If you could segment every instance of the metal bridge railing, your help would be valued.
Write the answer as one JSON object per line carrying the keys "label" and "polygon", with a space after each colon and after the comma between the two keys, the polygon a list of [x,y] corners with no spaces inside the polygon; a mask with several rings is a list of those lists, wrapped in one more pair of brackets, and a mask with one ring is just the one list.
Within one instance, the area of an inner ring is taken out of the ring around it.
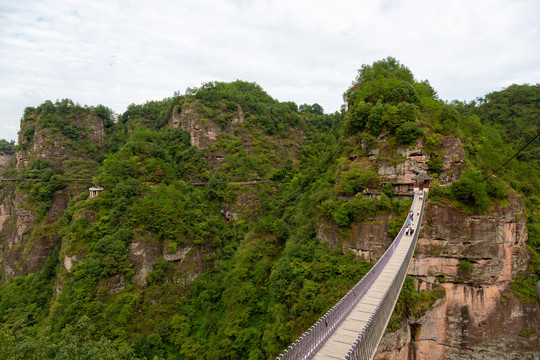
{"label": "metal bridge railing", "polygon": [[[399,233],[391,245],[384,253],[379,260],[361,280],[308,330],[303,334],[280,355],[276,360],[304,360],[311,359],[339,326],[369,289],[375,280],[380,274],[390,259],[405,233],[407,221],[409,218],[408,216]],[[413,210],[418,197],[417,193],[414,198],[411,210]],[[396,300],[402,285],[402,282],[397,289]],[[365,332],[372,332],[371,326]],[[419,231],[415,231],[416,239]],[[384,325],[383,330],[387,327]]]}
{"label": "metal bridge railing", "polygon": [[[387,326],[398,298],[406,276],[410,262],[414,252],[419,234],[419,225],[418,229],[414,232],[412,241],[405,258],[392,282],[366,324],[346,356],[344,360],[372,360]],[[422,202],[422,206],[420,211],[418,224],[421,224],[421,220],[423,215],[423,208],[425,198]]]}

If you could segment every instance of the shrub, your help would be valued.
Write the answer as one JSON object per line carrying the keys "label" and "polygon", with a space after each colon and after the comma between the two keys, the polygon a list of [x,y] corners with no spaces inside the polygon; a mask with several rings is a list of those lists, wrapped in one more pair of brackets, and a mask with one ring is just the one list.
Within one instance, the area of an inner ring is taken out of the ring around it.
{"label": "shrub", "polygon": [[70,138],[75,140],[79,138],[79,133],[77,129],[73,124],[71,124],[64,126],[62,129],[63,134]]}
{"label": "shrub", "polygon": [[147,275],[146,279],[149,284],[156,283],[162,280],[168,265],[167,261],[164,258],[160,257],[153,264],[153,271]]}
{"label": "shrub", "polygon": [[373,171],[364,171],[358,168],[352,168],[347,172],[343,175],[342,188],[345,193],[351,195],[360,192],[366,188],[371,188],[379,186],[379,178],[377,174]]}
{"label": "shrub", "polygon": [[513,282],[510,283],[513,293],[516,297],[521,303],[527,303],[531,304],[536,302],[536,298],[535,285],[538,280],[538,275],[532,275],[526,276],[520,272]]}
{"label": "shrub", "polygon": [[357,131],[362,130],[365,126],[368,120],[372,107],[372,103],[366,103],[362,101],[354,105],[349,114],[348,119],[350,128]]}
{"label": "shrub", "polygon": [[437,173],[437,174],[441,172],[443,168],[443,165],[442,160],[440,156],[432,156],[430,160],[427,162],[428,170],[433,173]]}
{"label": "shrub", "polygon": [[382,188],[382,192],[388,196],[390,198],[392,198],[395,194],[394,195],[394,190],[392,184],[388,183],[385,183]]}
{"label": "shrub", "polygon": [[406,144],[410,143],[423,135],[423,131],[419,127],[417,122],[405,122],[396,130],[396,134],[400,143],[402,144]]}
{"label": "shrub", "polygon": [[474,265],[466,259],[463,259],[459,261],[458,268],[458,275],[462,280],[466,280],[470,279],[471,276],[474,269]]}
{"label": "shrub", "polygon": [[405,122],[413,122],[415,121],[417,116],[418,116],[418,111],[416,105],[406,102],[402,102],[397,105],[398,113],[399,117]]}
{"label": "shrub", "polygon": [[487,192],[490,197],[497,199],[502,199],[506,198],[507,194],[506,192],[505,185],[501,183],[496,183],[492,180],[491,180],[487,182]]}
{"label": "shrub", "polygon": [[479,213],[485,212],[488,208],[489,204],[489,200],[487,192],[487,185],[481,173],[475,170],[472,169],[462,172],[460,179],[452,184],[451,191],[453,198],[457,200],[464,205],[466,210]]}
{"label": "shrub", "polygon": [[14,152],[15,143],[12,139],[9,143],[8,141],[4,139],[0,139],[0,153],[9,154],[13,154]]}
{"label": "shrub", "polygon": [[333,215],[333,218],[337,225],[341,227],[344,227],[349,225],[351,221],[350,217],[351,213],[351,207],[349,202],[343,202],[340,207],[337,208]]}
{"label": "shrub", "polygon": [[211,198],[220,199],[224,199],[227,188],[227,178],[225,174],[221,172],[216,172],[210,179],[208,185],[208,191]]}
{"label": "shrub", "polygon": [[372,135],[376,136],[380,134],[382,130],[383,124],[383,120],[384,108],[380,100],[371,110],[367,120],[367,127]]}
{"label": "shrub", "polygon": [[31,141],[34,135],[35,131],[35,126],[33,125],[29,125],[24,131],[24,139],[27,141]]}

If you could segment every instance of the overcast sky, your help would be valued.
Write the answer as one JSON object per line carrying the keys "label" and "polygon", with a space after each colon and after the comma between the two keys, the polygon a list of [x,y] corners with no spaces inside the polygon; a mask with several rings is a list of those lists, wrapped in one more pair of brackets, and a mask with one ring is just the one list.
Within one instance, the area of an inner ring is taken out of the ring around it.
{"label": "overcast sky", "polygon": [[417,80],[428,80],[444,100],[471,100],[515,83],[540,84],[540,0],[408,0],[324,0],[276,0],[268,1],[232,0],[210,1],[121,0],[91,1],[65,0],[0,0],[0,138],[16,140],[19,123],[25,107],[39,105],[44,101],[68,98],[83,105],[103,104],[121,114],[129,104],[161,99],[208,81],[233,81],[238,79],[258,83],[273,97],[281,101],[322,105],[326,112],[338,111],[343,102],[342,95],[354,79],[360,66],[392,56],[411,69]]}

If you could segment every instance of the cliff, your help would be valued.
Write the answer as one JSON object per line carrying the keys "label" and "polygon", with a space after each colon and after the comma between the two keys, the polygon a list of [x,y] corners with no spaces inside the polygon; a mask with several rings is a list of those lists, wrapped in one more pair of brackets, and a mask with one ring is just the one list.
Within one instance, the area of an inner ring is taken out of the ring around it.
{"label": "cliff", "polygon": [[[527,236],[526,218],[522,200],[513,193],[501,204],[494,205],[486,214],[468,215],[448,199],[428,200],[417,246],[408,274],[414,278],[417,291],[444,290],[446,295],[427,310],[416,309],[417,318],[411,316],[398,326],[398,330],[386,334],[378,350],[376,359],[482,359],[488,357],[495,359],[532,359],[538,350],[537,333],[539,329],[536,304],[520,302],[512,293],[510,283],[522,272],[528,272],[530,258],[526,244]],[[344,231],[334,222],[321,217],[317,226],[317,236],[321,240],[345,251],[349,250],[370,261],[376,261],[394,239],[388,232],[391,220],[397,214],[380,214],[353,224]],[[410,147],[398,147],[393,154],[382,135],[368,153],[368,157],[380,176],[399,187],[412,182],[410,178],[419,172],[428,170],[427,164],[431,157],[420,140]],[[437,182],[450,185],[465,168],[465,152],[460,141],[452,136],[441,139],[439,151],[442,163]],[[391,163],[397,157],[400,161]]]}
{"label": "cliff", "polygon": [[[508,206],[499,206],[487,215],[467,216],[461,209],[433,200],[428,201],[416,251],[409,270],[409,275],[415,278],[418,290],[430,290],[436,287],[443,287],[447,296],[437,301],[421,318],[408,318],[408,325],[393,333],[387,333],[379,348],[376,359],[483,359],[487,357],[495,359],[534,359],[538,351],[537,332],[539,327],[537,316],[537,303],[521,303],[511,292],[510,284],[521,271],[526,271],[530,260],[525,242],[527,237],[523,204],[519,198],[511,195]],[[524,336],[528,329],[535,330]]]}
{"label": "cliff", "polygon": [[[244,121],[244,113],[241,107],[238,105],[236,113],[230,114],[230,119],[227,120],[225,125],[221,124],[213,119],[205,118],[197,108],[200,103],[195,101],[190,103],[186,101],[181,108],[181,113],[174,111],[170,124],[173,128],[180,127],[190,133],[191,145],[201,149],[205,149],[216,142],[221,133],[225,133],[230,135],[234,135],[234,128],[236,124],[242,124]],[[220,113],[218,116],[225,117],[227,113]]]}
{"label": "cliff", "polygon": [[47,102],[36,109],[28,108],[21,122],[18,144],[9,164],[2,170],[6,177],[19,176],[17,181],[6,181],[0,193],[0,267],[2,271],[0,278],[4,281],[14,276],[28,274],[41,269],[50,251],[60,243],[60,236],[53,225],[63,214],[70,200],[88,188],[98,166],[96,159],[103,152],[105,141],[105,129],[101,118],[70,102],[63,101],[55,104]]}
{"label": "cliff", "polygon": [[13,154],[4,154],[0,153],[0,173],[9,168],[11,162],[15,159],[15,155]]}

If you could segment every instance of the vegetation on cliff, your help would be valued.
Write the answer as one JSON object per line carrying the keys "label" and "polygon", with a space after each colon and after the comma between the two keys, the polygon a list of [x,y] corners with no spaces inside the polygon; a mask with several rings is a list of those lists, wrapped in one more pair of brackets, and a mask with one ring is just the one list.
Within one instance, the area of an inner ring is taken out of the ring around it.
{"label": "vegetation on cliff", "polygon": [[[529,242],[534,258],[531,274],[540,272],[540,227],[538,223],[538,146],[536,142],[493,177],[487,175],[538,132],[538,86],[514,86],[473,103],[443,103],[427,81],[416,81],[410,70],[391,57],[360,68],[357,79],[344,95],[349,111],[325,115],[321,106],[275,101],[256,84],[239,81],[228,83],[213,82],[163,100],[130,105],[124,114],[115,117],[105,106],[83,107],[66,100],[26,109],[19,142],[12,150],[24,152],[29,161],[19,167],[17,192],[24,195],[26,206],[36,214],[35,236],[50,230],[60,239],[39,272],[3,281],[0,292],[0,358],[34,358],[187,359],[265,359],[275,356],[312,324],[369,270],[370,264],[318,240],[317,227],[321,221],[333,225],[343,241],[350,237],[354,224],[382,213],[397,217],[387,233],[394,235],[410,204],[394,196],[392,187],[382,182],[376,168],[383,162],[399,163],[398,149],[422,144],[430,159],[427,165],[436,185],[442,169],[440,141],[451,133],[460,137],[468,153],[468,170],[450,187],[434,187],[433,196],[447,199],[471,213],[482,213],[502,203],[510,190],[524,194],[529,218]],[[90,176],[106,189],[96,198],[89,200],[87,192],[70,195],[70,202],[60,218],[48,214],[54,196],[71,184],[71,179]],[[195,113],[202,128],[213,126],[221,131],[206,147],[192,146],[192,129],[183,129],[172,121]],[[399,315],[418,307],[422,311],[443,294],[439,291],[416,295],[409,279],[400,303]],[[30,152],[34,144],[53,140],[67,151],[52,153],[49,160]],[[98,120],[103,142],[85,124]],[[369,189],[382,192],[379,199],[358,195]],[[525,285],[537,278],[525,273],[521,280]],[[507,114],[517,114],[519,121],[508,123]],[[234,182],[253,181],[247,190]],[[1,240],[5,242],[10,233],[4,229]],[[77,353],[67,353],[68,341]],[[235,215],[227,215],[225,208],[233,208]],[[1,144],[5,151],[12,151],[9,144]]]}
{"label": "vegetation on cliff", "polygon": [[[531,269],[517,278],[512,287],[522,301],[534,302],[536,297],[534,287],[540,276],[540,140],[537,136],[540,132],[540,84],[533,85],[526,84],[522,85],[513,85],[501,91],[493,92],[467,104],[455,103],[456,107],[466,121],[456,130],[463,138],[470,158],[488,179],[488,194],[500,199],[504,197],[504,186],[508,186],[521,195],[524,202],[527,219],[528,239],[527,243],[531,254]],[[499,167],[510,160],[503,168]]]}

